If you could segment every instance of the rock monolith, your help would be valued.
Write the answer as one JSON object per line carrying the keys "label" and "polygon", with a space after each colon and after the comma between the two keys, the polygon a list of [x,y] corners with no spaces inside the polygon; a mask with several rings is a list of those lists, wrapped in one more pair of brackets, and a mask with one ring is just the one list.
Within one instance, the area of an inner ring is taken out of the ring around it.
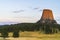
{"label": "rock monolith", "polygon": [[44,9],[42,14],[41,19],[36,23],[48,23],[46,24],[52,23],[56,24],[57,23],[54,19],[53,13],[52,10],[48,9]]}

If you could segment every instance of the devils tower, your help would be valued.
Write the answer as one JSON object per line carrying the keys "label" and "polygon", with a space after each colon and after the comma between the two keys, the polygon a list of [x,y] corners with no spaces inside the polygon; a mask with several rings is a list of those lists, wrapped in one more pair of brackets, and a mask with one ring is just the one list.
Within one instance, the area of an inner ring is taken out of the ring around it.
{"label": "devils tower", "polygon": [[55,24],[58,23],[54,20],[54,16],[53,15],[52,10],[48,9],[44,9],[42,15],[41,19],[36,23],[47,23],[47,24],[51,23]]}

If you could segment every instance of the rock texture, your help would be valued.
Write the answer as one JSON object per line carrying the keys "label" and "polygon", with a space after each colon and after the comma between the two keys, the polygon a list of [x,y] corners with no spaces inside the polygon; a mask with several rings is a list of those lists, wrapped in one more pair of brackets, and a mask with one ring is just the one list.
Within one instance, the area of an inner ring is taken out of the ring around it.
{"label": "rock texture", "polygon": [[46,20],[47,19],[54,20],[53,15],[51,10],[45,9],[44,8],[43,13],[41,19]]}
{"label": "rock texture", "polygon": [[56,24],[57,23],[54,19],[52,11],[53,10],[45,9],[44,8],[43,13],[41,19],[36,23],[52,23]]}

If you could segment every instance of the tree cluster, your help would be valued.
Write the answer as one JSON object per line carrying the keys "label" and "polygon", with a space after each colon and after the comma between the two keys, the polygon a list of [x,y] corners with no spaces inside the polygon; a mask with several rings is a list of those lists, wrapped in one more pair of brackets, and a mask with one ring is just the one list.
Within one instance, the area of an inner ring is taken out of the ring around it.
{"label": "tree cluster", "polygon": [[0,37],[8,37],[8,32],[13,32],[13,37],[19,37],[19,32],[21,31],[25,32],[23,31],[40,31],[45,33],[46,34],[51,34],[58,33],[60,30],[60,25],[58,24],[46,24],[34,23],[23,23],[19,24],[7,25],[0,26],[0,33],[2,33],[2,36]]}

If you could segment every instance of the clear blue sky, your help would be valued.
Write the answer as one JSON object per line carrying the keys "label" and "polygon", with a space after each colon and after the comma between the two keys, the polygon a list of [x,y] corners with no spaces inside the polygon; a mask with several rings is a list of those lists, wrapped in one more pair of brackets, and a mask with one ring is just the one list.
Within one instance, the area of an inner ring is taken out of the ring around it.
{"label": "clear blue sky", "polygon": [[0,22],[17,22],[21,23],[22,22],[35,22],[39,20],[42,14],[42,11],[38,11],[40,10],[47,9],[51,9],[53,12],[54,17],[57,22],[60,23],[60,0],[0,0]]}

